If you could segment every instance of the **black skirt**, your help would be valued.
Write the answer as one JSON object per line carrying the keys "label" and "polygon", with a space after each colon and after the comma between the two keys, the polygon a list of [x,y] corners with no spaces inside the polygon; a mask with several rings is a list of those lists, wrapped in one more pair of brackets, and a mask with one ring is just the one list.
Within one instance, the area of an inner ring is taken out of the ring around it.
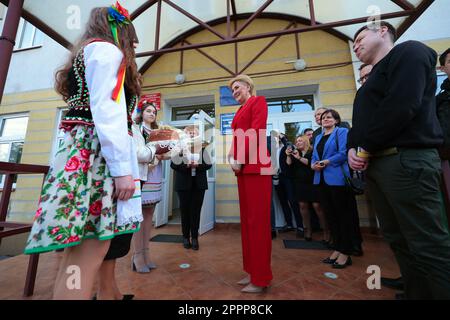
{"label": "black skirt", "polygon": [[[117,259],[127,255],[130,249],[133,233],[128,233],[130,234],[124,234],[116,236],[111,240],[110,247],[104,259],[104,260],[108,260]],[[141,181],[141,191],[145,182],[146,181]]]}
{"label": "black skirt", "polygon": [[301,202],[319,202],[319,196],[317,188],[314,185],[310,184],[303,183],[298,180],[294,179],[293,181],[296,201]]}
{"label": "black skirt", "polygon": [[111,260],[120,258],[127,255],[130,249],[131,242],[133,234],[134,233],[130,233],[126,234],[123,234],[116,236],[111,240],[110,247],[104,259],[105,260]]}

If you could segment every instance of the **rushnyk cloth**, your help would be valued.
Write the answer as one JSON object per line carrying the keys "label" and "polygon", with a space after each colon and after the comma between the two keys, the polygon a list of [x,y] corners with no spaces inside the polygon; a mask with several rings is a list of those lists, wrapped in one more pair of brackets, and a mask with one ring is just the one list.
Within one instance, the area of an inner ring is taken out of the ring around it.
{"label": "rushnyk cloth", "polygon": [[[137,161],[132,161],[132,173],[135,186],[135,190],[133,195],[128,201],[117,200],[117,225],[120,226],[136,222],[143,222],[142,208],[142,204],[140,182],[138,165]],[[131,143],[131,150],[132,154],[136,154],[136,148],[134,140],[129,136]]]}

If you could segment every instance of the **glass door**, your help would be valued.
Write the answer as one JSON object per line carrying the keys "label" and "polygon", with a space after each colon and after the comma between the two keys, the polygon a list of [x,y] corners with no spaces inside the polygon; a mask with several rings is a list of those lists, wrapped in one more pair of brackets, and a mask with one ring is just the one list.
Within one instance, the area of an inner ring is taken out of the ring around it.
{"label": "glass door", "polygon": [[[201,211],[199,233],[200,235],[214,228],[215,218],[215,143],[214,138],[215,132],[215,120],[202,110],[198,112],[194,114],[187,120],[170,121],[169,125],[182,130],[187,126],[194,125],[199,128],[199,134],[204,142],[207,144],[206,149],[210,156],[213,166],[210,170],[207,171],[208,189],[206,191]],[[174,172],[170,167],[170,161],[165,161],[164,167],[165,167],[164,181],[167,182],[163,185],[164,195],[164,199],[168,199],[161,208],[160,212],[155,213],[158,217],[155,218],[155,226],[157,226],[157,221],[168,223],[169,212],[171,217],[171,223],[177,224],[181,222],[178,197],[174,189]]]}

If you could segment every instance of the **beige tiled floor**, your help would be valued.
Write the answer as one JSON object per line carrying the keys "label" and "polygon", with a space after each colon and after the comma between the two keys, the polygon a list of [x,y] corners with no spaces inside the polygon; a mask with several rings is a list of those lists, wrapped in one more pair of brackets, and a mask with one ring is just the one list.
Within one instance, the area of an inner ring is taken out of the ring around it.
{"label": "beige tiled floor", "polygon": [[[364,257],[354,257],[352,266],[341,270],[336,270],[320,262],[330,253],[324,250],[285,249],[282,239],[296,239],[293,232],[282,233],[273,241],[272,264],[274,278],[271,286],[267,292],[262,294],[244,294],[240,292],[241,287],[235,283],[246,275],[242,270],[240,231],[238,224],[218,224],[215,229],[200,237],[200,251],[185,250],[180,243],[169,243],[151,242],[151,255],[158,268],[147,274],[138,274],[130,270],[130,255],[118,260],[117,271],[118,284],[123,293],[134,293],[137,299],[189,300],[205,299],[209,300],[222,299],[232,300],[257,299],[263,300],[268,299],[274,300],[331,299],[335,300],[354,299],[393,299],[396,291],[385,288],[369,290],[366,284],[368,276],[366,270],[369,265],[380,265],[383,276],[397,277],[399,273],[393,255],[385,242],[379,236],[364,234]],[[23,288],[28,260],[27,256],[22,255],[0,261],[0,299],[22,299]],[[60,255],[54,253],[41,254],[36,283],[35,293],[30,299],[50,299]],[[169,225],[153,230],[153,234],[180,234],[180,225]],[[339,277],[333,280],[324,276],[325,272],[333,272]],[[179,268],[182,263],[190,263],[190,268],[185,269]],[[315,238],[320,238],[320,234],[314,234]]]}

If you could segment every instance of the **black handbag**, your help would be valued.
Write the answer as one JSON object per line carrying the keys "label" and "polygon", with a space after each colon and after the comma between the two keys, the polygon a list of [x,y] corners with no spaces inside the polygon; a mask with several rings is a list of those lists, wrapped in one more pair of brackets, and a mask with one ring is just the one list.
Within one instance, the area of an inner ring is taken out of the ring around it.
{"label": "black handbag", "polygon": [[[350,170],[350,174],[352,175],[348,176],[347,175],[343,167],[343,165],[341,165],[341,169],[345,180],[346,185],[352,190],[355,195],[360,195],[364,194],[365,187],[366,185],[364,177],[364,173],[361,171],[354,171]],[[339,150],[339,146],[337,134],[335,136],[336,145],[338,152]],[[347,160],[344,164],[348,165]]]}
{"label": "black handbag", "polygon": [[353,175],[349,177],[347,176],[346,175],[342,167],[341,165],[341,167],[343,171],[346,183],[347,186],[350,187],[355,195],[360,195],[364,194],[364,192],[366,184],[364,178],[364,173],[360,171],[353,171]]}

